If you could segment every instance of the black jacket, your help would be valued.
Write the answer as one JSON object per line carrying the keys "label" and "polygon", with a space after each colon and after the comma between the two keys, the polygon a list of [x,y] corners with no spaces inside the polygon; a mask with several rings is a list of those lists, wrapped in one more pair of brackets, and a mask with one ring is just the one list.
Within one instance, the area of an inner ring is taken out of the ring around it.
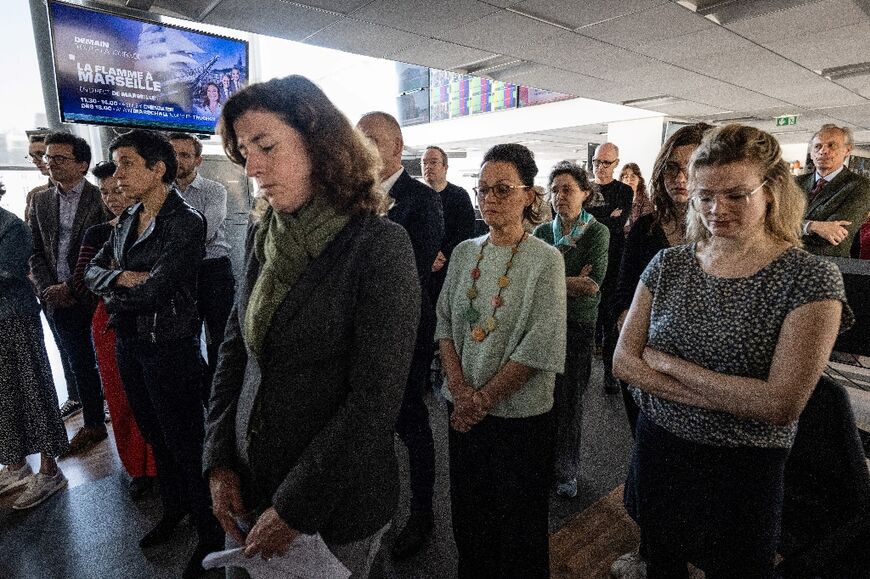
{"label": "black jacket", "polygon": [[[111,324],[123,334],[135,334],[138,339],[156,343],[194,336],[199,333],[201,323],[196,309],[197,273],[204,255],[206,225],[202,215],[186,203],[173,188],[151,225],[140,238],[135,239],[139,213],[142,207],[141,202],[126,209],[109,239],[86,268],[85,283],[96,294],[104,298]],[[148,281],[131,288],[116,286],[115,280],[123,270],[150,273]]]}
{"label": "black jacket", "polygon": [[205,472],[217,467],[229,467],[241,476],[245,507],[259,512],[272,504],[285,523],[306,534],[320,533],[327,542],[345,543],[369,536],[391,520],[398,501],[399,479],[393,434],[412,355],[420,306],[420,290],[413,263],[412,247],[405,232],[397,225],[379,217],[365,216],[352,219],[307,266],[272,317],[259,358],[250,353],[242,332],[249,299],[262,267],[253,250],[254,228],[250,230],[246,246],[246,266],[222,343],[209,406],[203,462]]}

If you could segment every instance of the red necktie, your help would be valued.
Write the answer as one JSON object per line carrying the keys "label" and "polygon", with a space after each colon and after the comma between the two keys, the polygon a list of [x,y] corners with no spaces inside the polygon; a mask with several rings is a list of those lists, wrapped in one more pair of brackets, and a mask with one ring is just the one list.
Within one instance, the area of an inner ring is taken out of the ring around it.
{"label": "red necktie", "polygon": [[811,196],[810,201],[813,201],[818,195],[828,182],[823,178],[819,178],[816,183],[814,187],[811,192]]}

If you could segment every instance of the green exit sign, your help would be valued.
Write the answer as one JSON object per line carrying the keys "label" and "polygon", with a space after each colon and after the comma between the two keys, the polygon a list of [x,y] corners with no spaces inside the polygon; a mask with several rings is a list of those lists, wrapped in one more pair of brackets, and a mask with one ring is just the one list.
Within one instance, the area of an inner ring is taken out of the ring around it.
{"label": "green exit sign", "polygon": [[795,125],[797,124],[797,116],[793,115],[789,115],[785,116],[781,116],[776,118],[776,126],[778,127],[782,126]]}

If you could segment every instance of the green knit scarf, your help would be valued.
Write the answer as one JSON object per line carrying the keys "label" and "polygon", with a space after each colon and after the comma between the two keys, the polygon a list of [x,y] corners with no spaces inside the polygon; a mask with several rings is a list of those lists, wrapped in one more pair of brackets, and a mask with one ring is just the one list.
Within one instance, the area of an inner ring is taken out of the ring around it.
{"label": "green knit scarf", "polygon": [[319,255],[328,243],[350,221],[348,216],[337,213],[332,204],[320,196],[315,196],[294,214],[280,214],[271,208],[267,210],[255,235],[254,252],[262,267],[250,297],[245,317],[244,334],[248,346],[258,358],[261,354],[264,340],[276,311],[310,262]]}

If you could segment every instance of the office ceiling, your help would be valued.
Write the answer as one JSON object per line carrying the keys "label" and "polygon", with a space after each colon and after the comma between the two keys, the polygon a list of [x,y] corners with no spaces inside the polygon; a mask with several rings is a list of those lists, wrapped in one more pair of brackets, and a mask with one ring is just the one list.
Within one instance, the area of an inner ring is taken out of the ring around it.
{"label": "office ceiling", "polygon": [[[351,52],[461,72],[662,112],[680,119],[716,121],[735,120],[769,130],[786,143],[807,142],[817,126],[829,122],[853,127],[858,142],[870,143],[870,0],[606,0],[225,0],[112,0],[105,2]],[[776,128],[774,118],[781,115],[798,115],[797,125]]]}

